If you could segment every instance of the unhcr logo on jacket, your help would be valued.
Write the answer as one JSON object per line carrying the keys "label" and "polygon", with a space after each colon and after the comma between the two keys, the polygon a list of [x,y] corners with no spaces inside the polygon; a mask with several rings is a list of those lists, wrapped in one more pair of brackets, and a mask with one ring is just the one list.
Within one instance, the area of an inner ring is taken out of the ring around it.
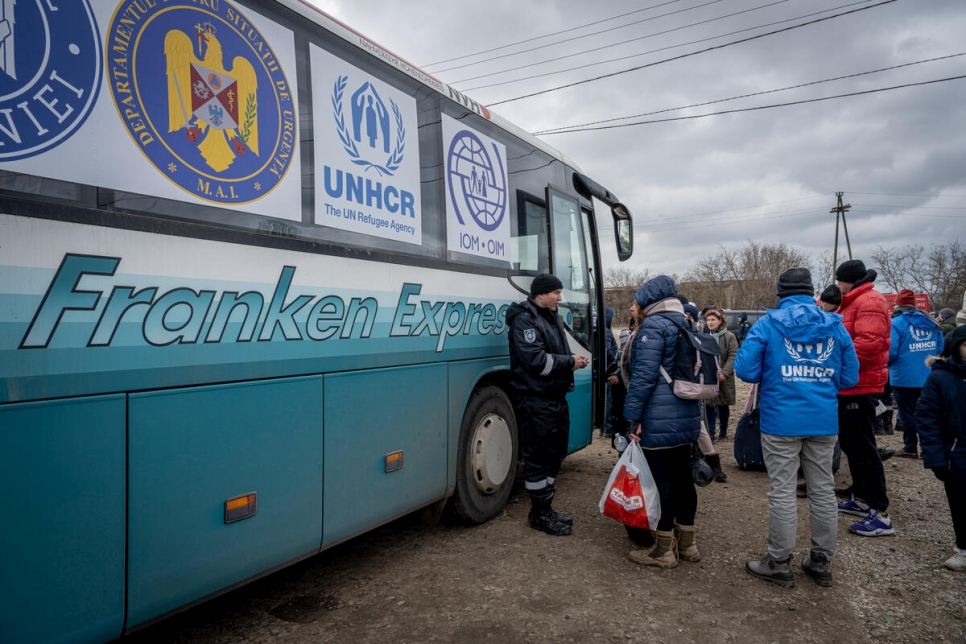
{"label": "unhcr logo on jacket", "polygon": [[784,338],[784,344],[787,354],[795,364],[783,364],[780,369],[784,380],[813,382],[820,381],[826,381],[834,376],[836,370],[824,366],[825,362],[830,358],[834,350],[835,344],[834,338],[829,337],[823,341],[810,344],[794,343],[788,339]]}
{"label": "unhcr logo on jacket", "polygon": [[938,349],[938,341],[936,336],[937,330],[921,329],[910,325],[909,329],[910,333],[911,341],[908,345],[909,352],[923,352],[936,353]]}

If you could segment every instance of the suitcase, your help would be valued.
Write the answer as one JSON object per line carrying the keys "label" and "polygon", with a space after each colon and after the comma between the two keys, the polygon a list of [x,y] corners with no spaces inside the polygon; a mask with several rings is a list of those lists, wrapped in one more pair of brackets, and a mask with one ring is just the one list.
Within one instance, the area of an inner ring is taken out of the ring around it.
{"label": "suitcase", "polygon": [[753,384],[744,413],[738,422],[734,438],[734,456],[738,466],[741,470],[766,471],[761,443],[760,414],[758,407],[758,384]]}

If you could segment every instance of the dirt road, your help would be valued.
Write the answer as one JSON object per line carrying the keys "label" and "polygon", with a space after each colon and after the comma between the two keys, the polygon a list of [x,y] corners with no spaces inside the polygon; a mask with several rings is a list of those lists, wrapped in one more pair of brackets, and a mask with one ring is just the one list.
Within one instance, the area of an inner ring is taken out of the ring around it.
{"label": "dirt road", "polygon": [[[797,587],[788,590],[752,578],[743,571],[744,560],[764,553],[767,530],[767,475],[736,470],[730,441],[718,444],[730,481],[699,489],[698,539],[703,561],[664,571],[640,568],[625,557],[632,546],[620,525],[600,515],[596,505],[616,456],[604,439],[596,439],[591,446],[568,458],[558,481],[558,507],[574,515],[573,535],[556,539],[526,527],[527,497],[518,484],[504,513],[486,525],[471,528],[427,525],[410,516],[136,634],[128,641],[225,643],[258,642],[408,643],[637,642],[966,642],[966,575],[945,570],[941,562],[952,554],[953,531],[941,485],[917,461],[893,459],[885,463],[897,536],[870,539],[847,534],[848,518],[840,517],[839,552],[834,561],[835,587],[822,590],[797,568],[808,547],[807,500],[799,500],[800,529],[795,560]],[[897,436],[884,437],[881,445],[898,449],[902,440]],[[845,464],[836,481],[849,478]]]}

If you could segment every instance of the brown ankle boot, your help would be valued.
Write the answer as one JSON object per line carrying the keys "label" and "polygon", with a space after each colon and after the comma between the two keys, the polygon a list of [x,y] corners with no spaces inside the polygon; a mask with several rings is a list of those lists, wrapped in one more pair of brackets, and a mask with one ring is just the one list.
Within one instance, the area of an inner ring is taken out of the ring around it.
{"label": "brown ankle boot", "polygon": [[701,560],[701,556],[696,546],[695,539],[695,526],[684,526],[675,524],[674,529],[674,533],[676,538],[678,557],[682,560],[688,562],[697,562]]}
{"label": "brown ankle boot", "polygon": [[721,467],[720,455],[716,454],[705,456],[705,460],[711,468],[714,474],[714,480],[717,482],[727,482],[727,476],[723,471]]}
{"label": "brown ankle boot", "polygon": [[655,546],[650,550],[639,550],[631,551],[628,556],[635,563],[646,566],[657,566],[661,568],[673,568],[678,565],[677,548],[674,532],[657,530],[655,534]]}

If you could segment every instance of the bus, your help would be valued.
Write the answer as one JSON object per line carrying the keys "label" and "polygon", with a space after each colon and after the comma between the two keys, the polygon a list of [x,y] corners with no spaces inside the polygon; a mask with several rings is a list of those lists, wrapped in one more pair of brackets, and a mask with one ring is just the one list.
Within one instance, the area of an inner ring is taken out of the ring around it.
{"label": "bus", "polygon": [[442,508],[467,524],[482,523],[499,514],[510,494],[519,449],[509,386],[506,307],[525,296],[533,276],[552,271],[564,284],[563,314],[574,352],[592,357],[592,368],[577,372],[571,404],[570,450],[589,444],[595,415],[599,417],[604,354],[600,242],[611,227],[620,261],[632,254],[632,216],[617,197],[554,149],[302,0],[0,0],[0,489],[4,489],[0,577],[0,640],[7,642],[99,642],[111,640],[421,508]]}

